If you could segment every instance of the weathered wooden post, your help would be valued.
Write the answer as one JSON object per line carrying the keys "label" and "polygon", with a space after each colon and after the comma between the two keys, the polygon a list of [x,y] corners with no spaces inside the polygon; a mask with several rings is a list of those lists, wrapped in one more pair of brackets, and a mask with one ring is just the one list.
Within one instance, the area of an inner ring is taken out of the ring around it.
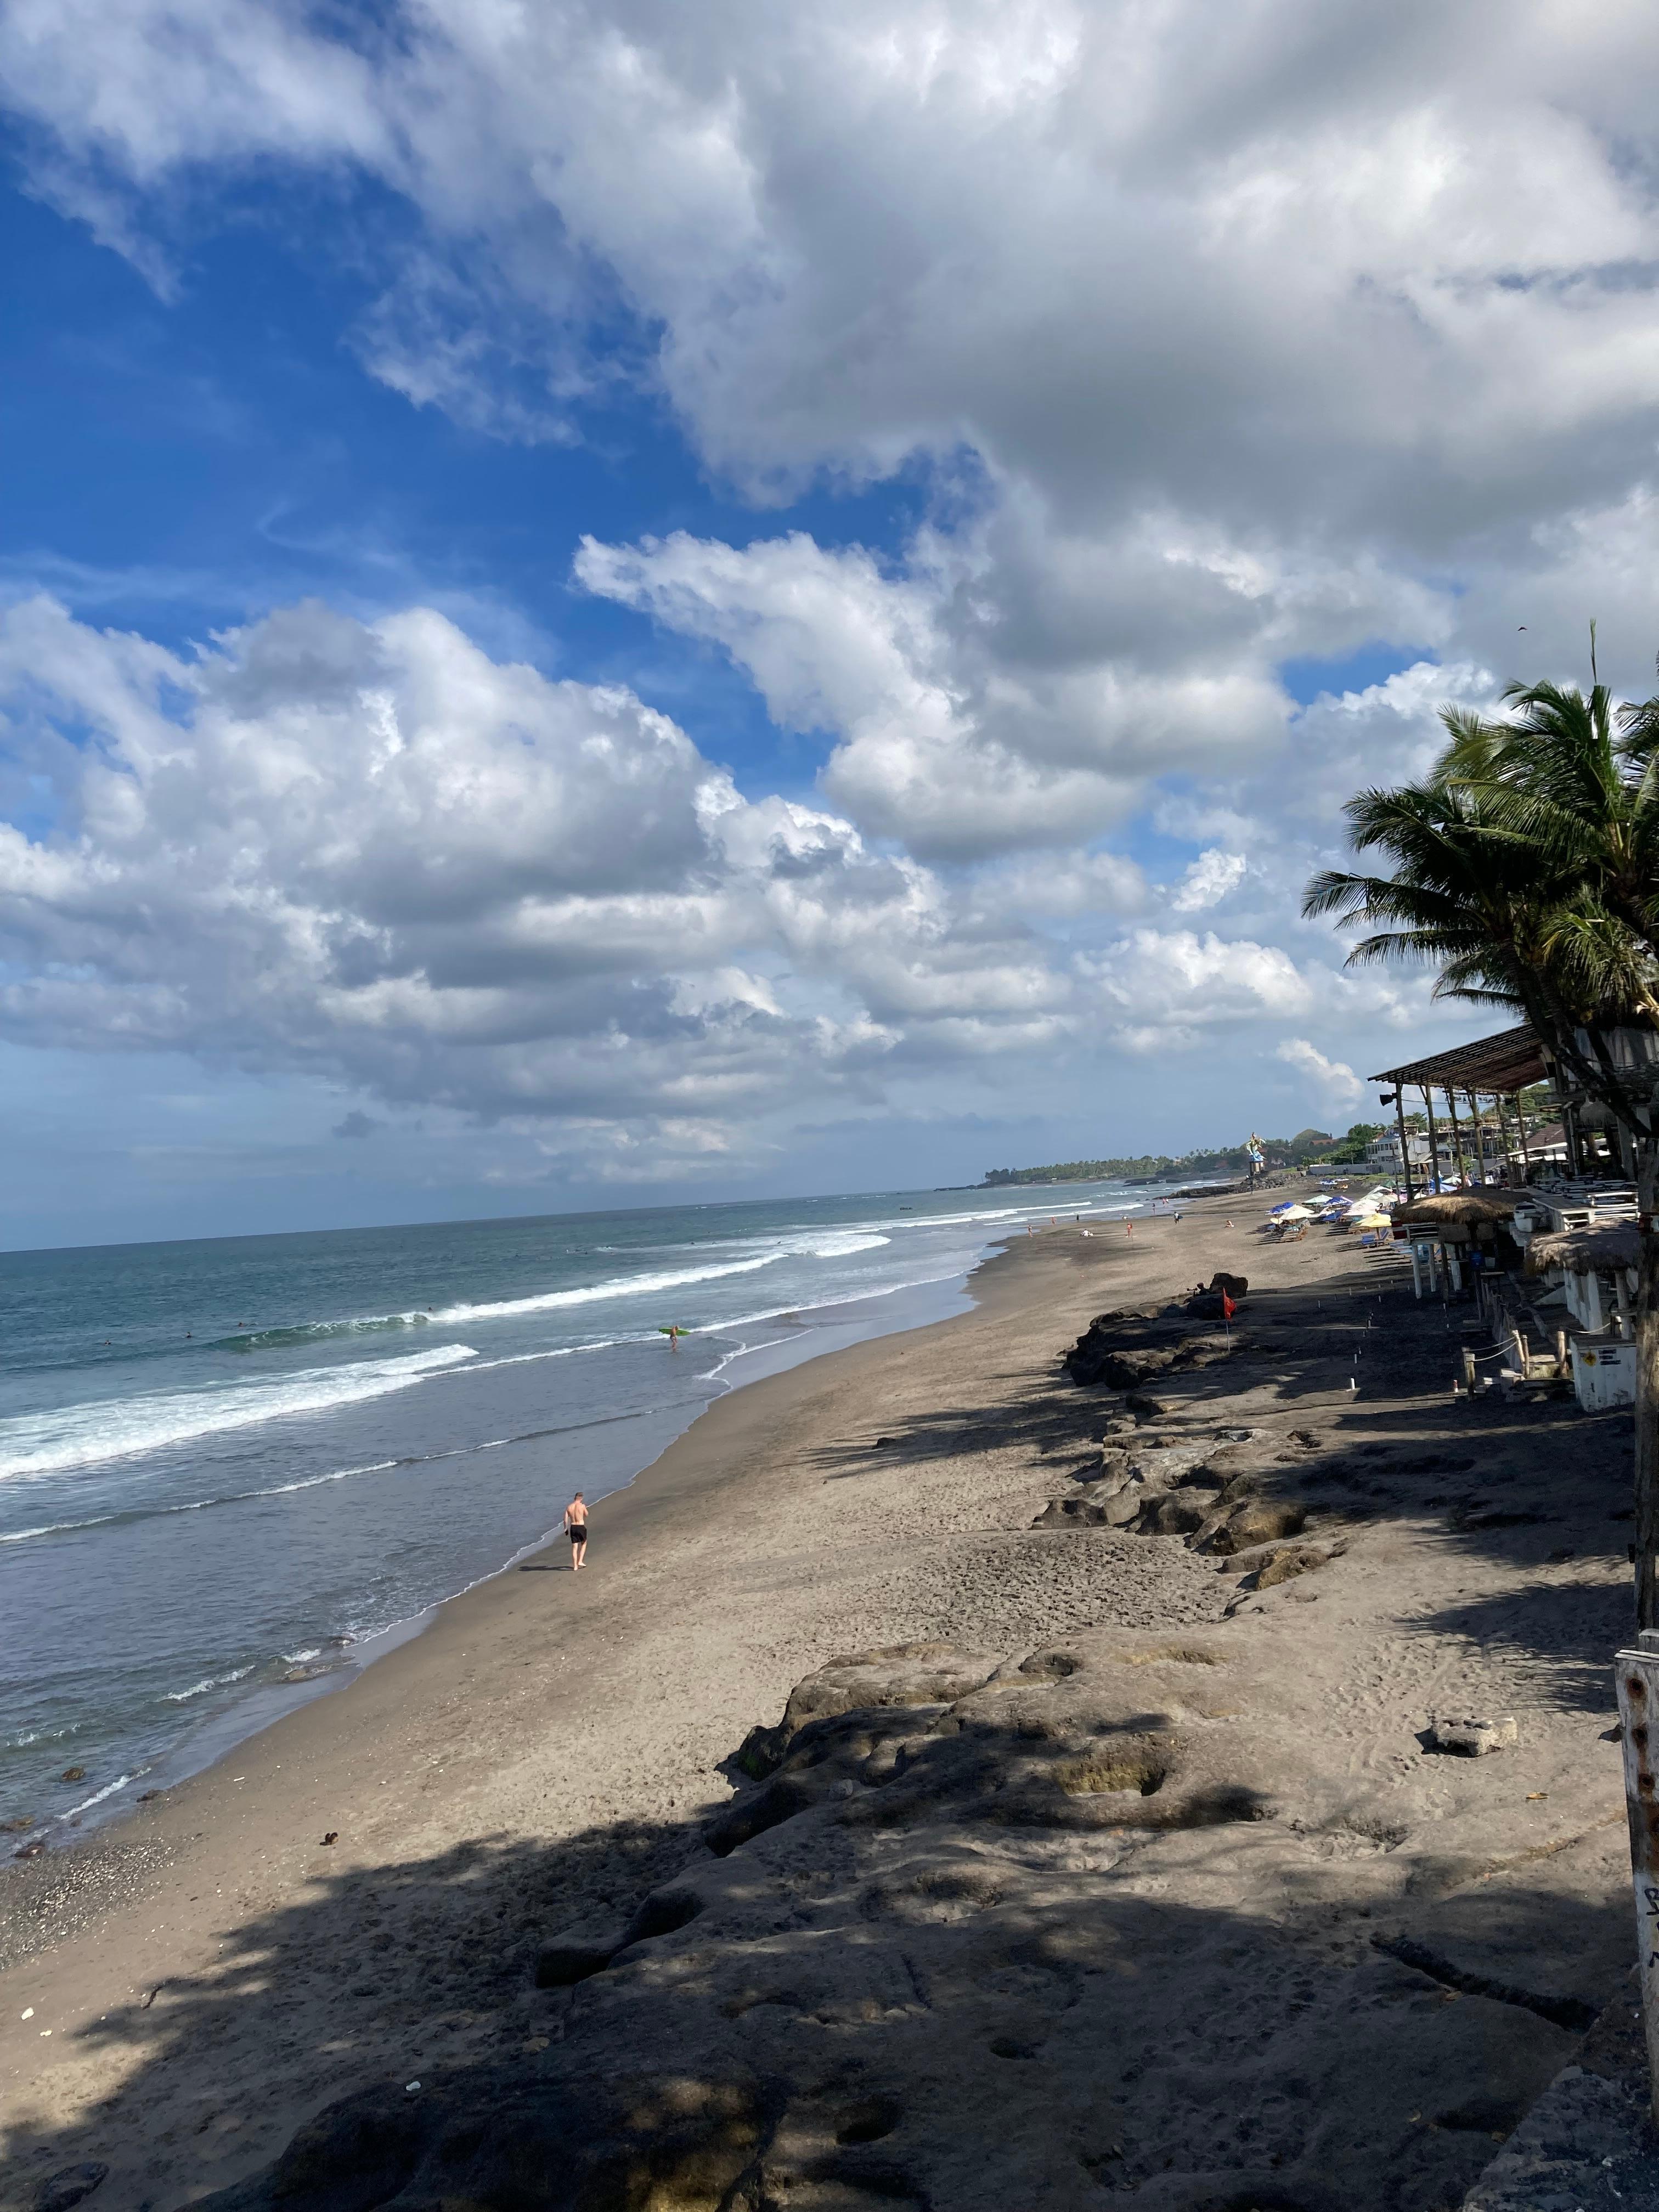
{"label": "weathered wooden post", "polygon": [[1439,1153],[1431,1090],[1427,1085],[1420,1086],[1425,1106],[1430,1151],[1428,1187],[1431,1194],[1441,1189]]}
{"label": "weathered wooden post", "polygon": [[1445,1093],[1450,1113],[1454,1146],[1460,1183],[1467,1183],[1468,1171],[1464,1158],[1461,1130],[1457,1115],[1455,1091],[1448,1085]]}
{"label": "weathered wooden post", "polygon": [[1407,1130],[1403,1102],[1404,1085],[1397,1082],[1394,1097],[1396,1107],[1397,1126],[1401,1154],[1402,1175],[1407,1204],[1413,1201],[1414,1194],[1409,1155],[1408,1133]]}
{"label": "weathered wooden post", "polygon": [[1656,1756],[1659,1756],[1659,1632],[1641,1631],[1636,1648],[1619,1651],[1615,1663],[1637,1925],[1638,1967],[1651,2095],[1656,2119],[1659,2119],[1659,1778],[1656,1775]]}

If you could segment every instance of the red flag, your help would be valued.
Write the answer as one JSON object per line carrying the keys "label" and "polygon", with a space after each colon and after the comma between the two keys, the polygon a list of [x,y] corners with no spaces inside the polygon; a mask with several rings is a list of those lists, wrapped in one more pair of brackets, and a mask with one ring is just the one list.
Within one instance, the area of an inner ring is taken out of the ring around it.
{"label": "red flag", "polygon": [[1235,1315],[1237,1309],[1236,1300],[1224,1289],[1221,1294],[1224,1319],[1230,1321]]}

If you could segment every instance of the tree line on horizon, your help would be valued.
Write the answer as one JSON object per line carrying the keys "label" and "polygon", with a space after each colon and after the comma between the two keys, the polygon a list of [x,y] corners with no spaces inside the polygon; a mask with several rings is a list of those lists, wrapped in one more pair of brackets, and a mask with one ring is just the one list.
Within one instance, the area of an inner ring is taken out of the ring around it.
{"label": "tree line on horizon", "polygon": [[[1052,1182],[1164,1179],[1170,1176],[1246,1171],[1249,1162],[1245,1145],[1192,1152],[1180,1156],[1152,1155],[1058,1163],[1033,1167],[995,1169],[986,1171],[981,1188]],[[1315,1161],[1331,1165],[1362,1162],[1370,1142],[1382,1131],[1382,1124],[1356,1123],[1341,1138],[1312,1127],[1299,1132],[1292,1138],[1261,1139],[1266,1167],[1304,1165]]]}

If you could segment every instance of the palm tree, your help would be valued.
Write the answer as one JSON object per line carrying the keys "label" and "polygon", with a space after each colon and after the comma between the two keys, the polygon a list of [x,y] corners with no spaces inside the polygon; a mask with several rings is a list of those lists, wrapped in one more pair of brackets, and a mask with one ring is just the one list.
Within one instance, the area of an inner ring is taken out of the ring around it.
{"label": "palm tree", "polygon": [[1508,795],[1468,776],[1455,781],[1443,771],[1472,732],[1452,713],[1453,745],[1429,780],[1395,789],[1364,791],[1346,807],[1351,841],[1357,851],[1379,850],[1394,863],[1389,875],[1322,871],[1310,880],[1302,904],[1304,916],[1331,915],[1340,927],[1373,926],[1349,955],[1349,966],[1388,961],[1438,967],[1434,994],[1502,1007],[1528,1018],[1582,1083],[1608,1099],[1632,1133],[1645,1130],[1605,1054],[1604,1032],[1613,1012],[1650,1001],[1654,963],[1620,923],[1585,893],[1583,870],[1571,857],[1551,854],[1516,816]]}
{"label": "palm tree", "polygon": [[1636,1022],[1659,1027],[1659,700],[1615,708],[1609,689],[1593,680],[1589,694],[1548,684],[1509,685],[1503,696],[1511,713],[1498,721],[1454,712],[1443,716],[1450,741],[1435,772],[1534,858],[1558,902],[1541,933],[1551,984],[1580,1016],[1569,1041],[1561,1030],[1539,1024],[1588,1094],[1605,1103],[1629,1133],[1637,1166],[1641,1229],[1634,1324],[1637,1374],[1635,1478],[1638,1626],[1659,1628],[1659,1239],[1652,1227],[1659,1183],[1652,1090],[1615,1065],[1609,1032]]}
{"label": "palm tree", "polygon": [[1659,699],[1615,710],[1609,688],[1595,683],[1587,696],[1572,687],[1514,683],[1502,695],[1514,710],[1509,718],[1493,721],[1455,708],[1443,714],[1450,741],[1435,771],[1437,778],[1480,796],[1492,817],[1553,866],[1565,872],[1655,961],[1659,961]]}
{"label": "palm tree", "polygon": [[1580,1089],[1608,1108],[1628,1133],[1638,1164],[1642,1229],[1637,1331],[1636,1487],[1638,1626],[1659,1628],[1659,1237],[1652,1230],[1659,1172],[1651,1096],[1615,1062],[1609,1032],[1639,1023],[1659,1026],[1659,699],[1616,710],[1608,689],[1594,681],[1589,693],[1547,684],[1507,687],[1508,718],[1491,720],[1454,708],[1442,713],[1449,744],[1427,780],[1400,788],[1362,792],[1346,809],[1354,849],[1386,855],[1389,874],[1322,871],[1309,882],[1303,912],[1370,929],[1348,962],[1408,961],[1437,967],[1435,993],[1522,1013]]}

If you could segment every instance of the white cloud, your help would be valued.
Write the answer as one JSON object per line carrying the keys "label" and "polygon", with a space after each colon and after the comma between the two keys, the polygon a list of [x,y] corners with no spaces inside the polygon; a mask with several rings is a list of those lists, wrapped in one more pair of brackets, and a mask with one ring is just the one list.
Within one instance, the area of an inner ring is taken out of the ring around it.
{"label": "white cloud", "polygon": [[1249,865],[1242,855],[1225,852],[1218,847],[1204,849],[1187,870],[1180,885],[1172,893],[1170,902],[1172,910],[1182,914],[1205,910],[1221,903],[1243,878]]}
{"label": "white cloud", "polygon": [[[777,726],[832,740],[820,777],[826,795],[871,834],[901,841],[926,857],[959,860],[1022,848],[1076,844],[1130,813],[1152,776],[1245,764],[1283,738],[1290,703],[1267,672],[1251,677],[1115,647],[1109,632],[1124,609],[1103,605],[1091,630],[1047,598],[1047,574],[1059,565],[1051,549],[1011,535],[1007,515],[950,541],[921,532],[902,574],[890,573],[861,547],[830,552],[801,532],[739,549],[682,533],[626,547],[583,540],[575,574],[586,589],[647,613],[668,629],[720,644],[752,678]],[[1006,633],[1016,618],[1023,627],[1070,625],[1062,651],[1052,634],[1022,666]],[[1042,598],[1044,614],[1011,603]]]}
{"label": "white cloud", "polygon": [[[1202,0],[1142,9],[1124,0],[852,0],[834,10],[669,9],[655,0],[546,0],[532,9],[428,0],[363,28],[264,0],[15,0],[0,26],[0,84],[24,119],[33,179],[128,251],[154,258],[212,218],[217,189],[251,173],[376,180],[410,211],[357,343],[377,373],[411,397],[510,437],[546,437],[593,392],[654,380],[712,465],[764,499],[823,469],[857,482],[969,453],[1002,524],[986,593],[962,577],[951,610],[1012,684],[1010,720],[1078,720],[1073,681],[1152,740],[1211,727],[1233,743],[1282,719],[1269,678],[1274,659],[1391,639],[1500,666],[1525,622],[1535,657],[1580,656],[1589,610],[1633,671],[1646,667],[1654,521],[1644,471],[1659,343],[1651,301],[1659,212],[1648,185],[1656,64],[1645,9],[1613,0],[1586,23],[1546,0],[1398,10],[1267,0],[1221,25]],[[870,779],[890,803],[938,809],[927,725],[913,762],[887,760]],[[1011,803],[1043,824],[1064,766],[1020,788],[1021,745]],[[1149,667],[1182,663],[1194,680],[1186,703],[1137,691]]]}
{"label": "white cloud", "polygon": [[1084,957],[1079,963],[1093,982],[1102,1009],[1119,1024],[1120,1036],[1135,1050],[1152,1050],[1161,1036],[1177,1049],[1194,1041],[1202,1030],[1236,1024],[1262,1016],[1300,1015],[1312,1010],[1330,978],[1310,979],[1279,947],[1215,934],[1142,927],[1133,930],[1105,955]]}
{"label": "white cloud", "polygon": [[1012,739],[999,732],[974,676],[944,626],[944,580],[922,574],[891,578],[861,549],[830,553],[799,532],[741,550],[681,533],[625,549],[584,540],[575,573],[588,589],[649,613],[669,628],[720,643],[752,678],[779,727],[836,739],[821,778],[826,794],[868,830],[929,856],[962,859],[1009,848],[1074,842],[1123,813],[1138,782],[1101,747],[1093,760],[1045,757],[1029,729]]}
{"label": "white cloud", "polygon": [[[896,557],[779,528],[743,547],[685,534],[583,548],[585,586],[728,655],[818,763],[815,804],[748,798],[629,690],[556,684],[501,662],[428,607],[365,627],[291,610],[188,662],[37,608],[13,615],[3,646],[35,769],[57,780],[59,830],[0,844],[7,1020],[30,1036],[187,1044],[252,1064],[325,1067],[380,1093],[625,1133],[615,1158],[717,1154],[721,1133],[811,1087],[866,1103],[958,1071],[1087,1054],[1097,1033],[1143,1052],[1306,1027],[1321,1042],[1432,1018],[1411,979],[1334,975],[1330,936],[1294,918],[1300,883],[1339,847],[1341,800],[1427,762],[1443,699],[1487,703],[1510,674],[1581,675],[1590,613],[1614,682],[1649,690],[1659,510],[1649,483],[1658,340],[1651,22],[1633,0],[1569,16],[1550,0],[1397,9],[1273,0],[1228,14],[1194,0],[849,0],[834,9],[669,9],[659,0],[421,0],[362,25],[269,0],[16,0],[0,21],[0,68],[33,184],[173,288],[227,186],[301,176],[309,196],[367,178],[403,203],[396,249],[340,226],[375,295],[348,335],[374,375],[479,431],[521,441],[572,437],[592,399],[660,394],[709,471],[756,502],[908,475],[927,517]],[[1226,928],[1121,928],[1157,903],[1121,844],[1139,814],[1202,850],[1158,910]],[[1380,644],[1413,666],[1295,708],[1280,671]]]}
{"label": "white cloud", "polygon": [[1352,1106],[1359,1097],[1364,1086],[1352,1067],[1343,1061],[1331,1060],[1309,1040],[1291,1037],[1278,1045],[1276,1057],[1303,1073],[1328,1107],[1346,1109]]}
{"label": "white cloud", "polygon": [[1270,0],[1223,25],[1197,0],[1146,11],[1118,0],[854,0],[832,11],[753,11],[719,0],[690,15],[647,0],[550,0],[532,10],[432,0],[368,35],[267,0],[15,0],[0,52],[11,101],[50,132],[60,195],[177,197],[217,173],[274,163],[373,174],[419,211],[424,282],[440,260],[474,288],[465,319],[538,315],[550,334],[622,303],[658,336],[658,373],[709,455],[757,483],[826,461],[865,473],[968,437],[1001,466],[1066,499],[1124,498],[1154,475],[1182,509],[1328,529],[1364,504],[1407,538],[1477,527],[1511,500],[1517,455],[1579,447],[1594,477],[1629,467],[1607,431],[1647,408],[1655,343],[1644,277],[1656,224],[1642,161],[1655,70],[1644,9],[1614,0],[1586,25],[1542,0],[1376,14],[1353,0],[1322,10]]}
{"label": "white cloud", "polygon": [[1053,946],[963,902],[915,861],[872,854],[845,820],[773,797],[746,802],[673,724],[622,689],[551,682],[527,666],[493,662],[441,615],[418,609],[366,626],[309,605],[270,616],[186,662],[137,637],[91,630],[40,598],[0,617],[0,696],[10,703],[12,743],[52,793],[56,827],[41,836],[0,824],[0,1012],[11,1036],[45,1044],[181,1049],[227,1063],[326,1073],[386,1098],[619,1128],[683,1151],[718,1152],[731,1128],[811,1099],[831,1115],[838,1096],[867,1102],[885,1077],[1021,1048],[1061,1017],[1075,987]]}

